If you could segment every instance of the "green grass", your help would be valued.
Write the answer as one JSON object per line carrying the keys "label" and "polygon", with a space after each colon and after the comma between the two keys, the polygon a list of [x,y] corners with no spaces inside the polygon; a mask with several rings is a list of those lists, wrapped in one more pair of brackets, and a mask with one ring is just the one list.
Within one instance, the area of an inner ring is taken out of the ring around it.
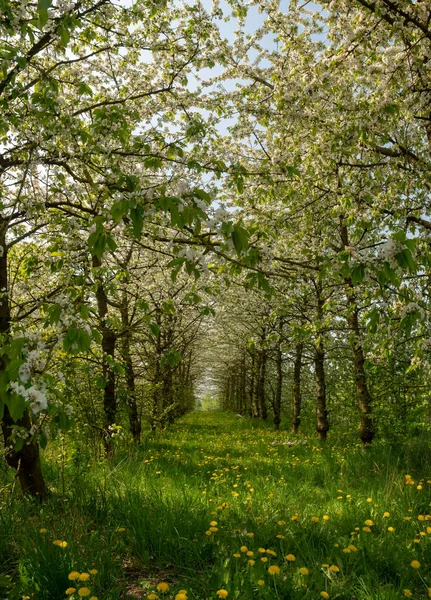
{"label": "green grass", "polygon": [[[405,597],[405,590],[410,590],[413,598],[428,598],[431,581],[431,479],[429,449],[425,441],[415,440],[395,449],[380,442],[364,453],[358,445],[343,446],[329,443],[322,449],[311,436],[307,445],[284,445],[291,436],[285,432],[274,433],[269,426],[217,412],[195,412],[164,433],[148,434],[141,448],[118,448],[114,461],[96,462],[76,450],[72,440],[66,447],[63,496],[59,448],[50,448],[44,467],[52,494],[42,506],[19,496],[18,491],[2,494],[0,517],[0,594],[11,599],[26,597],[47,600],[60,600],[68,587],[87,587],[98,599],[145,598],[155,591],[160,598],[173,600],[180,589],[186,589],[188,600],[216,599],[218,590],[227,589],[229,599],[319,599],[322,591],[339,600],[366,599],[390,600]],[[74,583],[67,578],[71,571],[86,572],[97,569],[87,582]],[[161,581],[169,583],[170,589],[164,595],[155,589]],[[268,566],[279,566],[280,572],[271,576]],[[414,485],[406,484],[405,474],[411,475]],[[64,548],[52,543],[56,540],[68,542]],[[411,566],[412,560],[420,561],[418,570]],[[216,521],[216,531],[210,532],[211,522]],[[300,567],[309,570],[307,575],[300,574]],[[371,519],[370,531],[362,530]],[[296,560],[286,560],[288,554],[293,554]]]}

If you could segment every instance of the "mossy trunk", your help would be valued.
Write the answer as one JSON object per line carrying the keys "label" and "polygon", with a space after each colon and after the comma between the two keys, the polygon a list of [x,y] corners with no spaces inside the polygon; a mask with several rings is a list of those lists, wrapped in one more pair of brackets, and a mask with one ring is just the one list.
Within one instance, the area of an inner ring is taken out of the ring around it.
{"label": "mossy trunk", "polygon": [[[23,493],[39,497],[41,500],[47,493],[47,488],[43,477],[40,460],[39,444],[30,438],[31,418],[27,409],[22,417],[16,423],[11,416],[7,406],[4,406],[4,413],[0,423],[4,440],[6,463],[15,470]],[[6,239],[7,221],[0,219],[0,244],[2,251],[0,258],[0,289],[8,290],[8,272]],[[0,335],[6,343],[10,334],[10,326],[11,318],[8,294],[0,294]],[[15,450],[12,438],[14,425],[21,427],[27,432],[29,437],[20,450]],[[0,359],[0,372],[5,370],[6,365],[4,361]]]}
{"label": "mossy trunk", "polygon": [[295,348],[295,356],[293,380],[292,416],[291,420],[292,428],[292,432],[297,435],[301,421],[300,417],[302,400],[301,391],[301,373],[302,363],[303,343],[299,342]]}

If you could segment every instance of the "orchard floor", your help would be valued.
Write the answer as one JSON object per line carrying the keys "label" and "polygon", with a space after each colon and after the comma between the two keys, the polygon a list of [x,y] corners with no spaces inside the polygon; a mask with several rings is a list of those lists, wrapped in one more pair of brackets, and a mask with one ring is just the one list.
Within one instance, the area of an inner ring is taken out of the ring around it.
{"label": "orchard floor", "polygon": [[12,494],[0,484],[0,597],[52,600],[88,598],[107,600],[134,598],[197,600],[224,598],[239,599],[370,599],[389,600],[410,597],[417,599],[431,597],[431,465],[429,445],[416,439],[394,449],[379,442],[367,453],[354,443],[348,447],[329,442],[323,449],[310,437],[304,446],[284,430],[276,434],[268,425],[218,412],[194,412],[167,431],[146,437],[140,449],[119,447],[113,462],[96,462],[82,452],[73,451],[73,443],[66,445],[64,480],[61,476],[60,448],[50,448],[44,469],[53,494],[43,505],[21,499],[16,489]]}

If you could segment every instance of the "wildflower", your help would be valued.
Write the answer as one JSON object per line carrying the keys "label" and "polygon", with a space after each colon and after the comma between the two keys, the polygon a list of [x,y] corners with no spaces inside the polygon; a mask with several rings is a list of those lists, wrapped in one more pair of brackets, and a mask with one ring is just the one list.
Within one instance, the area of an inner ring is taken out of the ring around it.
{"label": "wildflower", "polygon": [[371,531],[370,527],[363,527],[363,531],[366,532],[371,532]]}
{"label": "wildflower", "polygon": [[268,558],[266,557],[262,557],[260,560],[265,563],[266,562],[268,561]]}
{"label": "wildflower", "polygon": [[261,553],[265,553],[266,551],[266,549],[264,548],[258,548],[258,551]]}
{"label": "wildflower", "polygon": [[292,562],[296,561],[296,557],[292,554],[289,554],[285,556],[285,559],[290,562]]}
{"label": "wildflower", "polygon": [[371,503],[372,502],[372,498],[367,498],[367,502]]}
{"label": "wildflower", "polygon": [[276,552],[275,552],[272,550],[268,549],[267,551],[266,549],[266,553],[271,556],[276,556]]}
{"label": "wildflower", "polygon": [[216,592],[218,597],[223,599],[227,597],[228,595],[228,591],[224,589],[221,589]]}
{"label": "wildflower", "polygon": [[403,592],[404,592],[404,596],[406,597],[410,597],[412,596],[412,592],[408,589],[404,589]]}
{"label": "wildflower", "polygon": [[328,599],[329,598],[329,594],[325,591],[323,591],[319,594],[325,599]]}
{"label": "wildflower", "polygon": [[307,568],[303,567],[302,566],[299,570],[300,574],[303,575],[307,575],[309,574],[309,570]]}
{"label": "wildflower", "polygon": [[157,586],[156,588],[158,592],[164,593],[169,590],[169,584],[165,582],[160,582]]}
{"label": "wildflower", "polygon": [[258,580],[258,582],[257,582],[259,586],[264,586],[265,583],[264,580]]}
{"label": "wildflower", "polygon": [[417,517],[419,521],[423,521],[425,520],[425,516],[421,514],[419,515],[417,516],[419,517]]}
{"label": "wildflower", "polygon": [[95,575],[99,572],[95,569],[92,569],[88,572],[92,575]]}
{"label": "wildflower", "polygon": [[154,593],[150,593],[147,597],[148,600],[158,600],[159,597]]}
{"label": "wildflower", "polygon": [[125,527],[119,527],[117,530],[117,532],[121,533],[127,530],[126,529]]}
{"label": "wildflower", "polygon": [[74,581],[79,579],[80,575],[80,573],[76,571],[73,571],[69,573],[68,578],[69,580]]}
{"label": "wildflower", "polygon": [[85,587],[83,587],[78,590],[78,595],[81,597],[85,597],[90,596],[91,592],[89,588]]}
{"label": "wildflower", "polygon": [[211,536],[213,532],[209,530],[208,530],[205,532],[207,536]]}
{"label": "wildflower", "polygon": [[74,593],[76,590],[76,588],[72,587],[68,588],[67,588],[65,593],[67,594],[65,595],[70,595]]}
{"label": "wildflower", "polygon": [[238,558],[240,558],[241,555],[239,553],[235,553],[234,552],[233,557]]}
{"label": "wildflower", "polygon": [[[324,521],[328,521],[330,519],[329,515],[324,515],[323,518]],[[326,593],[325,591],[324,593]]]}
{"label": "wildflower", "polygon": [[98,600],[98,598],[99,597],[94,596],[90,597],[90,600]]}
{"label": "wildflower", "polygon": [[367,526],[371,526],[373,525],[373,521],[369,519],[368,518],[365,522],[366,527]]}
{"label": "wildflower", "polygon": [[286,523],[284,520],[281,520],[277,522],[279,526],[283,526],[287,524]]}
{"label": "wildflower", "polygon": [[187,600],[187,596],[186,593],[180,592],[175,596],[175,600]]}
{"label": "wildflower", "polygon": [[390,532],[394,532],[395,530],[395,528],[391,526],[389,528],[388,526],[388,531]]}
{"label": "wildflower", "polygon": [[324,568],[329,568],[329,564],[324,563],[324,564],[321,565],[323,569]]}
{"label": "wildflower", "polygon": [[215,521],[211,521],[210,524],[210,526],[214,527],[217,526],[218,523]]}
{"label": "wildflower", "polygon": [[246,546],[241,546],[240,550],[242,551],[240,552],[246,553],[248,551],[248,547]]}
{"label": "wildflower", "polygon": [[275,565],[271,565],[268,569],[268,573],[271,575],[279,575],[280,573],[280,569],[279,567]]}
{"label": "wildflower", "polygon": [[411,566],[415,569],[419,569],[420,568],[420,564],[418,560],[414,560],[410,562]]}
{"label": "wildflower", "polygon": [[347,547],[353,552],[357,552],[357,548],[352,544]]}
{"label": "wildflower", "polygon": [[217,532],[218,530],[218,528],[216,527],[210,527],[209,530],[211,532]]}
{"label": "wildflower", "polygon": [[43,534],[47,533],[47,529],[46,528],[42,528],[38,531],[42,534]]}
{"label": "wildflower", "polygon": [[338,573],[340,570],[338,566],[336,565],[332,565],[329,567],[329,571],[333,572],[334,573]]}
{"label": "wildflower", "polygon": [[312,522],[319,522],[319,517],[313,516],[311,519]]}
{"label": "wildflower", "polygon": [[54,539],[53,544],[61,548],[66,548],[68,544],[67,543],[66,541],[56,540],[55,541]]}
{"label": "wildflower", "polygon": [[250,557],[254,556],[254,552],[252,551],[247,551],[246,555],[249,557]]}
{"label": "wildflower", "polygon": [[390,515],[390,513],[386,511],[385,513],[384,511],[383,517],[389,517]]}
{"label": "wildflower", "polygon": [[90,577],[89,573],[84,572],[79,575],[79,580],[82,581],[87,581],[91,578]]}
{"label": "wildflower", "polygon": [[250,566],[254,566],[255,564],[255,560],[252,559],[248,561],[248,562]]}

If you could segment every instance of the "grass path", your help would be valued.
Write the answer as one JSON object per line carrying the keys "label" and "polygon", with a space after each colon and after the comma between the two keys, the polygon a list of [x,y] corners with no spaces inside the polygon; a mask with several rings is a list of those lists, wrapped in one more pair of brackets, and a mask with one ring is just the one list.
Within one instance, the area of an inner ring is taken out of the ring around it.
{"label": "grass path", "polygon": [[86,597],[102,600],[133,598],[196,600],[223,598],[281,600],[330,598],[347,600],[419,598],[431,598],[431,471],[430,448],[425,443],[400,447],[395,451],[379,443],[366,454],[357,446],[346,447],[329,444],[323,449],[310,437],[303,446],[285,432],[276,434],[263,424],[217,412],[195,412],[161,435],[148,435],[140,449],[118,449],[114,462],[95,462],[87,455],[74,451],[72,442],[66,447],[65,496],[61,496],[59,448],[52,448],[44,470],[54,492],[43,507],[5,494],[0,503],[0,595],[11,600],[25,597],[47,600]]}

